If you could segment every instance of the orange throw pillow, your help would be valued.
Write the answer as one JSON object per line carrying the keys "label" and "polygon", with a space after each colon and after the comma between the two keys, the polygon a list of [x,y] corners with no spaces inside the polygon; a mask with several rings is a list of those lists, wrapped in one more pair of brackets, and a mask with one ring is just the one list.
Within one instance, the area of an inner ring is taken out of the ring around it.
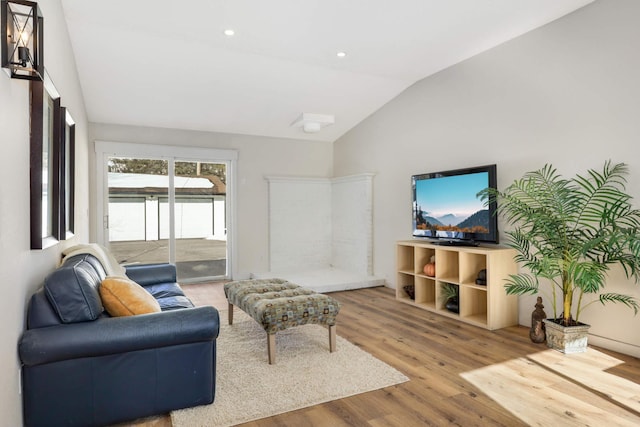
{"label": "orange throw pillow", "polygon": [[125,277],[107,276],[102,282],[99,288],[99,292],[104,306],[108,313],[112,316],[116,317],[152,313],[161,311],[159,304],[153,296],[141,286],[133,281]]}

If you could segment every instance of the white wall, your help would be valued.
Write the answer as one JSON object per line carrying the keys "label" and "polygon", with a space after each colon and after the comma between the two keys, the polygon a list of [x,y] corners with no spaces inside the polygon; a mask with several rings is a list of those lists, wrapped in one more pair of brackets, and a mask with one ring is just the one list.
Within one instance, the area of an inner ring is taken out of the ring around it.
{"label": "white wall", "polygon": [[[418,82],[367,119],[334,144],[334,171],[337,176],[371,171],[376,173],[374,192],[374,273],[395,287],[395,240],[411,238],[411,215],[410,174],[497,163],[498,168],[498,187],[503,188],[525,172],[552,162],[563,174],[570,175],[591,168],[600,168],[606,159],[629,164],[631,175],[628,188],[640,208],[640,25],[640,2],[633,0],[600,0],[568,16]],[[640,315],[634,318],[632,310],[622,307],[593,305],[581,320],[592,324],[592,342],[640,356]],[[640,286],[625,280],[617,271],[608,283],[608,289],[629,292],[640,300]],[[520,323],[528,325],[535,302],[532,298],[520,298]]]}
{"label": "white wall", "polygon": [[0,299],[0,340],[2,344],[0,354],[0,407],[3,426],[22,426],[21,396],[19,395],[17,342],[24,327],[26,301],[42,283],[44,276],[56,267],[62,247],[88,240],[87,131],[87,121],[80,87],[78,83],[75,64],[59,0],[43,0],[38,2],[45,20],[45,65],[61,97],[62,105],[68,108],[76,123],[76,180],[75,219],[76,237],[42,251],[30,251],[29,226],[29,145],[30,118],[29,107],[29,82],[10,78],[0,70],[0,141],[2,148],[3,165],[0,169],[0,270],[3,278],[2,295]]}
{"label": "white wall", "polygon": [[[270,272],[279,273],[306,273],[333,268],[346,272],[367,276],[372,276],[372,196],[373,174],[360,174],[351,176],[331,179],[300,177],[269,177],[269,208]],[[265,272],[259,271],[259,278]]]}
{"label": "white wall", "polygon": [[[297,176],[328,177],[332,176],[332,165],[333,147],[332,143],[216,133],[182,130],[101,124],[90,124],[89,139],[102,141],[199,147],[237,150],[238,154],[237,168],[236,239],[235,245],[238,255],[236,263],[238,274],[236,278],[246,278],[252,272],[269,271],[268,256],[269,249],[268,230],[268,186],[265,176]],[[95,188],[93,173],[95,169],[95,156],[91,156],[91,188]],[[96,225],[92,215],[91,232],[92,240],[96,239]],[[92,190],[91,206],[96,206],[95,195]]]}
{"label": "white wall", "polygon": [[328,178],[320,179],[294,177],[290,178],[269,177],[268,181],[269,185],[269,272],[294,272],[327,268],[331,263],[332,231],[332,193],[331,182]]}
{"label": "white wall", "polygon": [[373,222],[373,174],[359,174],[361,175],[333,178],[332,183],[332,214],[331,218],[332,232],[331,258],[332,266],[338,269],[367,276],[373,276],[372,252]]}

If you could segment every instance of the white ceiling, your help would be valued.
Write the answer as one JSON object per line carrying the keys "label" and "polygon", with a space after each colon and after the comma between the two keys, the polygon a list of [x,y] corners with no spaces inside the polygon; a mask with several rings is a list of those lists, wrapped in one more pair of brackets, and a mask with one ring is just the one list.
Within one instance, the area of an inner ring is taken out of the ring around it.
{"label": "white ceiling", "polygon": [[[199,130],[327,141],[335,140],[418,80],[556,19],[589,3],[594,0],[269,0],[62,0],[89,119],[94,122]],[[303,112],[335,115],[335,123],[312,135],[290,126]],[[229,27],[235,30],[235,36],[227,37],[222,32]],[[345,58],[337,58],[338,51],[348,52]]]}

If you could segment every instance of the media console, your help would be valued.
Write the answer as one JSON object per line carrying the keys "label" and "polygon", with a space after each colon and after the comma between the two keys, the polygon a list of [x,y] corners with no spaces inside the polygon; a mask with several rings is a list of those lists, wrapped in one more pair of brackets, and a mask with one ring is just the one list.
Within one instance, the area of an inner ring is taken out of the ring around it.
{"label": "media console", "polygon": [[[504,288],[505,280],[511,274],[517,274],[517,265],[514,260],[515,250],[507,248],[451,246],[443,246],[432,243],[410,240],[397,242],[397,266],[396,299],[402,302],[474,325],[492,330],[518,324],[518,303],[516,295],[507,295]],[[457,285],[459,292],[459,314],[446,309],[442,289],[445,284]],[[433,256],[435,261],[435,276],[427,276],[424,272],[423,267],[431,261]],[[475,284],[479,273],[482,269],[486,270],[486,285]],[[412,300],[403,288],[408,285],[414,285],[415,296]]]}

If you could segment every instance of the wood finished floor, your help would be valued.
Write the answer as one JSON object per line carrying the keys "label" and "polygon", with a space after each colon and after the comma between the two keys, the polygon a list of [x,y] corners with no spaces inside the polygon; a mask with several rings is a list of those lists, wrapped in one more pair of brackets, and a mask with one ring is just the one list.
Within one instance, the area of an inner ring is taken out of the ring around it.
{"label": "wood finished floor", "polygon": [[[430,425],[487,426],[524,426],[525,424],[460,376],[461,373],[545,350],[544,345],[533,344],[528,337],[528,327],[511,327],[491,332],[394,301],[394,290],[386,288],[366,289],[332,293],[342,304],[337,330],[338,334],[407,375],[411,380],[399,385],[243,424],[244,427],[307,426],[370,426],[374,427]],[[227,305],[221,283],[182,285],[186,293],[197,305],[213,305],[221,310],[226,310]],[[606,371],[640,384],[640,359],[597,348],[601,351],[626,362]],[[142,427],[172,427],[169,415],[118,425]]]}

